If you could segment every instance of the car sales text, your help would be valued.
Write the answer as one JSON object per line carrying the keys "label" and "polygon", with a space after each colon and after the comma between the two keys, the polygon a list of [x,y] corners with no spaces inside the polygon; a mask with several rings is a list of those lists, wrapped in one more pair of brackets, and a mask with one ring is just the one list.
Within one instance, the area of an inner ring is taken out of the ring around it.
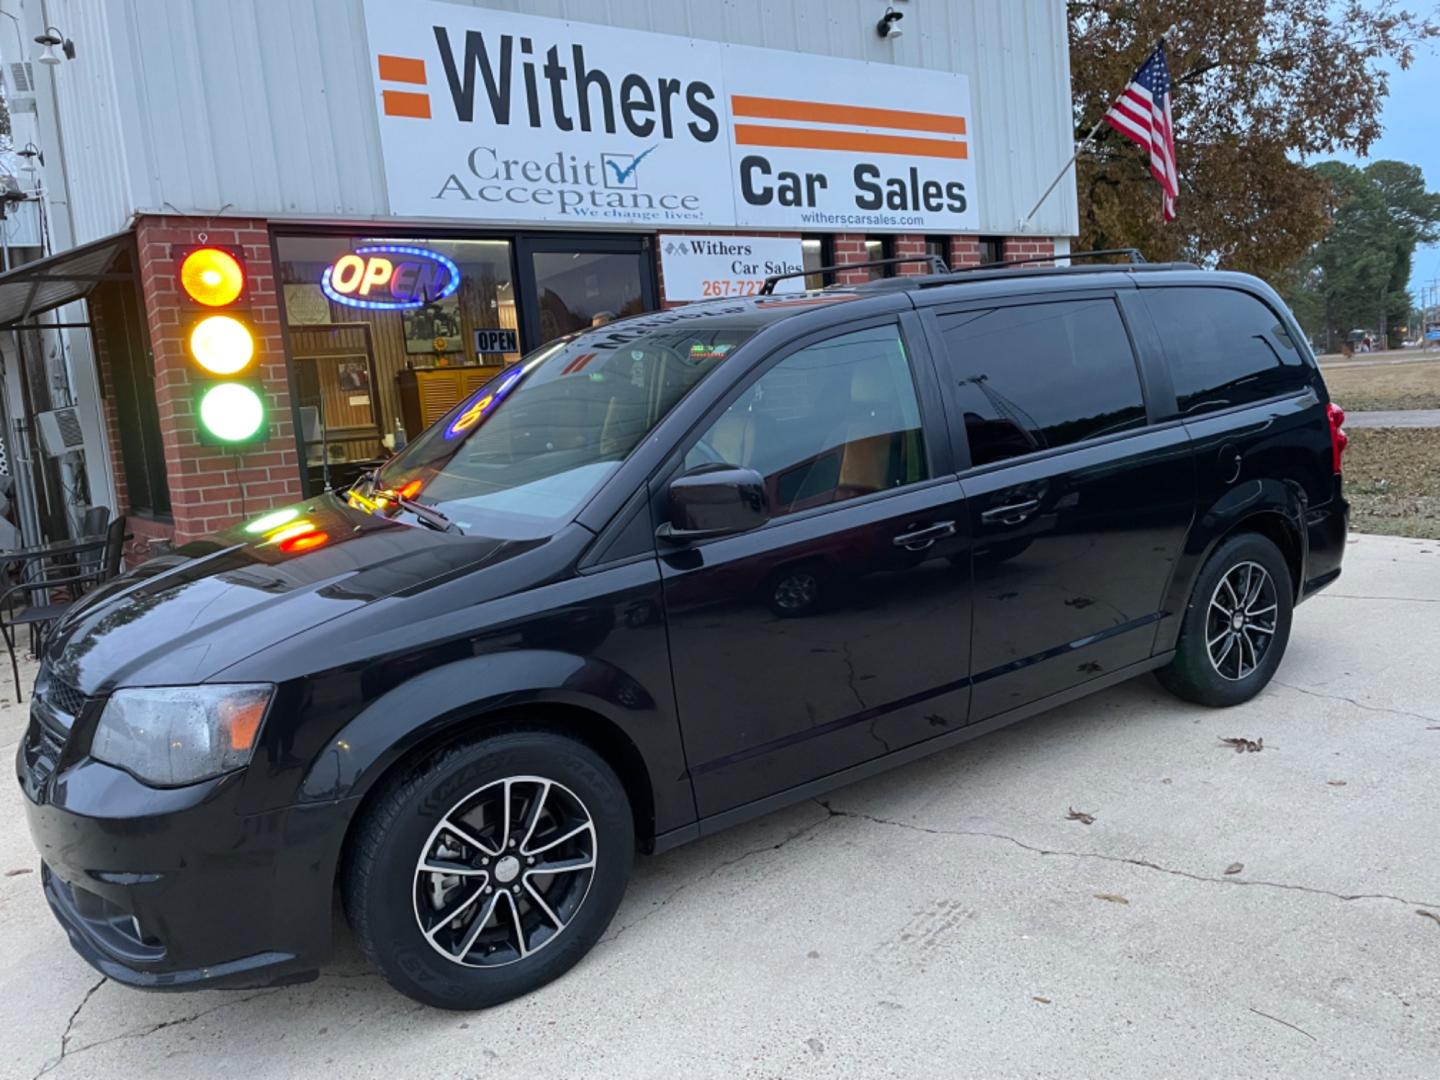
{"label": "car sales text", "polygon": [[[919,167],[911,165],[902,175],[887,175],[877,164],[861,163],[854,166],[852,176],[855,188],[854,203],[859,210],[874,211],[884,209],[897,211],[964,212],[967,202],[964,184],[959,181],[922,178]],[[776,170],[766,157],[751,154],[740,161],[741,194],[747,203],[756,206],[816,207],[818,191],[829,189],[829,177],[823,172]]]}

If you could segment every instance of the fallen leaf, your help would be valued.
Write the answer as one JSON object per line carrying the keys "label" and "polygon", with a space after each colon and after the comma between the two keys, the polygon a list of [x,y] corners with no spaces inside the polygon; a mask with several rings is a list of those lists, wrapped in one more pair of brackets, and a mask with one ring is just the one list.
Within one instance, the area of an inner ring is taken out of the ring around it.
{"label": "fallen leaf", "polygon": [[1123,896],[1107,893],[1095,893],[1094,898],[1109,902],[1129,905],[1129,900]]}
{"label": "fallen leaf", "polygon": [[1076,811],[1073,807],[1069,807],[1066,817],[1067,820],[1079,821],[1087,826],[1093,824],[1095,819],[1094,815],[1081,811]]}
{"label": "fallen leaf", "polygon": [[1424,909],[1416,909],[1417,914],[1430,919],[1440,924],[1440,914]]}
{"label": "fallen leaf", "polygon": [[1233,875],[1238,874],[1243,871],[1244,867],[1242,863],[1235,862],[1231,864],[1224,870],[1224,874],[1229,875]]}
{"label": "fallen leaf", "polygon": [[1263,737],[1257,740],[1252,740],[1242,737],[1221,737],[1221,742],[1234,748],[1236,753],[1257,752],[1263,750]]}
{"label": "fallen leaf", "polygon": [[1047,1005],[1051,1003],[1051,999],[1041,996],[1036,996],[1032,995],[1032,1000],[1039,1003]]}
{"label": "fallen leaf", "polygon": [[1332,786],[1346,786],[1347,781],[1340,779],[1331,779],[1326,781],[1327,785]]}
{"label": "fallen leaf", "polygon": [[1168,777],[1163,777],[1160,782],[1163,784],[1172,784],[1172,779]]}
{"label": "fallen leaf", "polygon": [[5,877],[13,877],[32,873],[33,872],[31,868],[20,868],[10,870],[5,873]]}

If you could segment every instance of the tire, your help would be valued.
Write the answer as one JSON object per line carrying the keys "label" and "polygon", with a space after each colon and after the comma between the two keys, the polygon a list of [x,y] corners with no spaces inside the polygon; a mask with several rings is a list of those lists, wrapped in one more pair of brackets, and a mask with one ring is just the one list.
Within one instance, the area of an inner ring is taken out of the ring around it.
{"label": "tire", "polygon": [[[444,749],[387,784],[357,824],[348,851],[341,884],[345,911],[365,956],[399,992],[427,1005],[454,1010],[482,1009],[521,996],[564,974],[592,948],[611,921],[623,895],[635,853],[632,810],[620,779],[597,753],[573,739],[542,730],[508,730]],[[556,866],[556,873],[542,874],[539,866]]]}
{"label": "tire", "polygon": [[[1222,542],[1207,561],[1197,579],[1183,618],[1175,655],[1170,664],[1155,673],[1164,687],[1183,700],[1214,707],[1229,707],[1250,700],[1268,684],[1282,660],[1290,632],[1293,612],[1293,585],[1287,562],[1273,542],[1257,533],[1240,533]],[[1254,587],[1258,595],[1252,601],[1235,593]],[[1249,608],[1239,621],[1226,611]],[[1268,578],[1268,585],[1259,578],[1261,570]]]}

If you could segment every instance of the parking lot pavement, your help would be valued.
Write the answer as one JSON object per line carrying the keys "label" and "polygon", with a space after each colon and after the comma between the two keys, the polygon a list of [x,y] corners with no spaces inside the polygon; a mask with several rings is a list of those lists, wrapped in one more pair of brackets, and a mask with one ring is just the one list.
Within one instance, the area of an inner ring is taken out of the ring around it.
{"label": "parking lot pavement", "polygon": [[[942,754],[637,865],[632,889],[603,943],[568,977],[523,1000],[477,1015],[419,1009],[368,973],[349,941],[321,980],[294,989],[170,996],[140,994],[104,981],[73,954],[43,904],[35,872],[0,878],[0,1077],[379,1077],[875,1077],[1316,1076],[1435,1077],[1440,1056],[1440,918],[1440,858],[1436,782],[1440,773],[1440,542],[1354,537],[1342,579],[1300,610],[1279,679],[1252,704],[1223,712],[1178,704],[1147,677]],[[0,874],[36,867],[12,779],[0,795]],[[0,744],[12,755],[24,718],[9,704],[0,719]],[[1263,739],[1263,751],[1235,753],[1224,738]],[[1091,825],[1066,818],[1071,808],[1095,816]]]}

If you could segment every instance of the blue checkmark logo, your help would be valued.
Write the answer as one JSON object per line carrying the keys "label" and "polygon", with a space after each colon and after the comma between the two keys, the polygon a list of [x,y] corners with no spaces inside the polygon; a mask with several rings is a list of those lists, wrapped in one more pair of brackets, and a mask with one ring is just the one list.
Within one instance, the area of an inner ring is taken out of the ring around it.
{"label": "blue checkmark logo", "polygon": [[603,163],[615,175],[615,186],[624,186],[629,182],[633,183],[634,174],[639,164],[659,146],[657,144],[630,158],[629,165],[623,166],[615,159],[623,155],[603,155]]}

